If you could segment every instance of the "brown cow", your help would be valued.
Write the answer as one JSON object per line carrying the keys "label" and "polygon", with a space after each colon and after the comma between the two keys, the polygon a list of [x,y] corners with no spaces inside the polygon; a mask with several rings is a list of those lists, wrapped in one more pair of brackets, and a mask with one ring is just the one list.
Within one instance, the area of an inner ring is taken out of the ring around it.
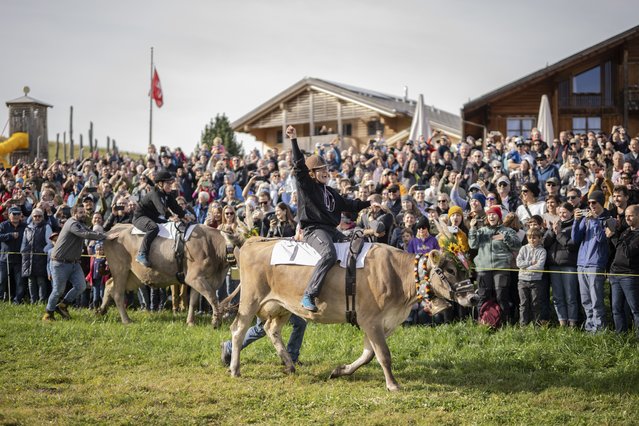
{"label": "brown cow", "polygon": [[[153,268],[147,268],[133,260],[140,246],[142,236],[131,234],[132,225],[116,225],[108,234],[104,244],[104,249],[109,265],[112,277],[107,283],[102,305],[98,312],[105,315],[111,298],[116,302],[123,324],[131,321],[126,311],[124,299],[125,292],[137,290],[143,283],[156,287],[165,287],[176,283],[176,274],[177,270],[173,239],[158,238],[154,241],[149,256]],[[185,282],[197,292],[192,291],[187,320],[187,325],[194,325],[194,307],[199,293],[209,302],[213,310],[212,325],[217,328],[221,321],[221,312],[218,306],[216,292],[223,282],[230,266],[226,257],[227,246],[231,244],[219,230],[197,224],[185,246]]]}
{"label": "brown cow", "polygon": [[[252,238],[245,243],[240,252],[240,275],[242,288],[238,314],[231,327],[233,348],[230,367],[232,376],[240,376],[240,352],[245,334],[256,314],[266,321],[264,328],[289,372],[295,372],[295,367],[282,341],[281,330],[291,313],[310,320],[322,323],[345,323],[345,269],[336,265],[329,271],[318,301],[319,312],[312,313],[302,308],[300,302],[307,282],[314,267],[289,265],[269,265],[274,242]],[[332,372],[331,377],[353,374],[359,367],[371,361],[375,355],[384,371],[387,389],[394,391],[400,389],[391,371],[391,355],[385,339],[408,317],[411,306],[418,300],[415,278],[416,256],[383,244],[375,244],[367,254],[365,267],[356,271],[356,307],[358,323],[364,333],[364,350],[361,356],[351,364],[338,367]],[[465,286],[464,291],[460,292],[462,281],[468,279],[468,270],[459,266],[453,256],[447,252],[432,251],[422,262],[430,276],[431,285],[435,295],[449,299],[454,298],[462,307],[476,304],[477,298],[472,287]]]}

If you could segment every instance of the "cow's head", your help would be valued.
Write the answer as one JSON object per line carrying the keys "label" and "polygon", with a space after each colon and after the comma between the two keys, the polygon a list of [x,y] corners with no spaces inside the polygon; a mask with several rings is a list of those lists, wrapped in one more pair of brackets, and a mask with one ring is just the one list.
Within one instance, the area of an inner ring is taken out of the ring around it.
{"label": "cow's head", "polygon": [[460,263],[455,254],[447,251],[442,252],[438,250],[433,250],[427,255],[420,258],[417,263],[417,273],[419,278],[425,277],[429,284],[431,294],[428,301],[434,314],[451,306],[447,301],[454,301],[460,305],[466,307],[475,306],[478,302],[478,297],[470,280],[470,271]]}

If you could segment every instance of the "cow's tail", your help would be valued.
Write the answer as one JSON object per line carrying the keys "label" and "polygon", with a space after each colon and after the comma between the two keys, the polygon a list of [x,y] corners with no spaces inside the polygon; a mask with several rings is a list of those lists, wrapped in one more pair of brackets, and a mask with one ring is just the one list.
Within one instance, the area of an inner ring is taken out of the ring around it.
{"label": "cow's tail", "polygon": [[223,314],[227,312],[233,311],[236,310],[239,304],[231,304],[231,301],[239,294],[241,287],[241,281],[236,288],[232,293],[219,303],[219,307],[222,313]]}

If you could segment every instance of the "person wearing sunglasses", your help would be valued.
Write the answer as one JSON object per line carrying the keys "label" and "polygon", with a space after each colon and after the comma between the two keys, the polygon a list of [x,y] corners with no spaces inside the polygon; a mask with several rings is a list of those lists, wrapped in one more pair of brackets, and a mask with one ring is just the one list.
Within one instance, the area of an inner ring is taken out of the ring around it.
{"label": "person wearing sunglasses", "polygon": [[544,201],[538,200],[540,190],[536,183],[528,182],[523,185],[521,191],[521,198],[522,204],[517,208],[516,213],[522,224],[526,224],[530,218],[536,215],[541,216],[544,214],[546,209]]}
{"label": "person wearing sunglasses", "polygon": [[610,213],[604,209],[605,197],[603,191],[595,190],[588,195],[588,211],[576,210],[574,215],[575,219],[571,236],[574,244],[579,245],[577,264],[578,277],[582,304],[586,317],[584,325],[585,330],[592,333],[604,330],[605,326],[604,288],[605,272],[609,256],[609,242],[605,234],[605,229],[608,224],[607,220],[611,218]]}
{"label": "person wearing sunglasses", "polygon": [[320,254],[320,259],[316,265],[307,285],[304,295],[300,303],[303,308],[311,312],[318,312],[316,300],[320,295],[325,276],[334,265],[337,259],[336,249],[333,243],[346,238],[337,228],[341,220],[341,212],[348,212],[356,213],[370,206],[370,202],[354,199],[344,199],[336,189],[326,185],[329,179],[328,166],[323,158],[316,154],[306,158],[298,146],[296,130],[293,126],[288,126],[286,130],[287,135],[291,141],[294,167],[293,172],[296,178],[296,184],[298,195],[298,218],[304,241],[313,247]]}

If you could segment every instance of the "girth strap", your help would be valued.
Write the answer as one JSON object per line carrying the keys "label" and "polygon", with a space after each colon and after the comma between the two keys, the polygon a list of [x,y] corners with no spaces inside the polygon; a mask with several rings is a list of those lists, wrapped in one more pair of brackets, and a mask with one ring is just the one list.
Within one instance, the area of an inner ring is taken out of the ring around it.
{"label": "girth strap", "polygon": [[185,233],[187,226],[183,222],[175,223],[177,234],[175,241],[174,248],[176,259],[177,272],[176,273],[176,278],[180,284],[184,284],[185,282],[184,264],[185,254]]}
{"label": "girth strap", "polygon": [[352,234],[349,247],[349,252],[345,276],[346,316],[347,322],[359,328],[357,320],[356,305],[356,266],[357,258],[364,245],[365,239],[361,231],[357,231]]}

